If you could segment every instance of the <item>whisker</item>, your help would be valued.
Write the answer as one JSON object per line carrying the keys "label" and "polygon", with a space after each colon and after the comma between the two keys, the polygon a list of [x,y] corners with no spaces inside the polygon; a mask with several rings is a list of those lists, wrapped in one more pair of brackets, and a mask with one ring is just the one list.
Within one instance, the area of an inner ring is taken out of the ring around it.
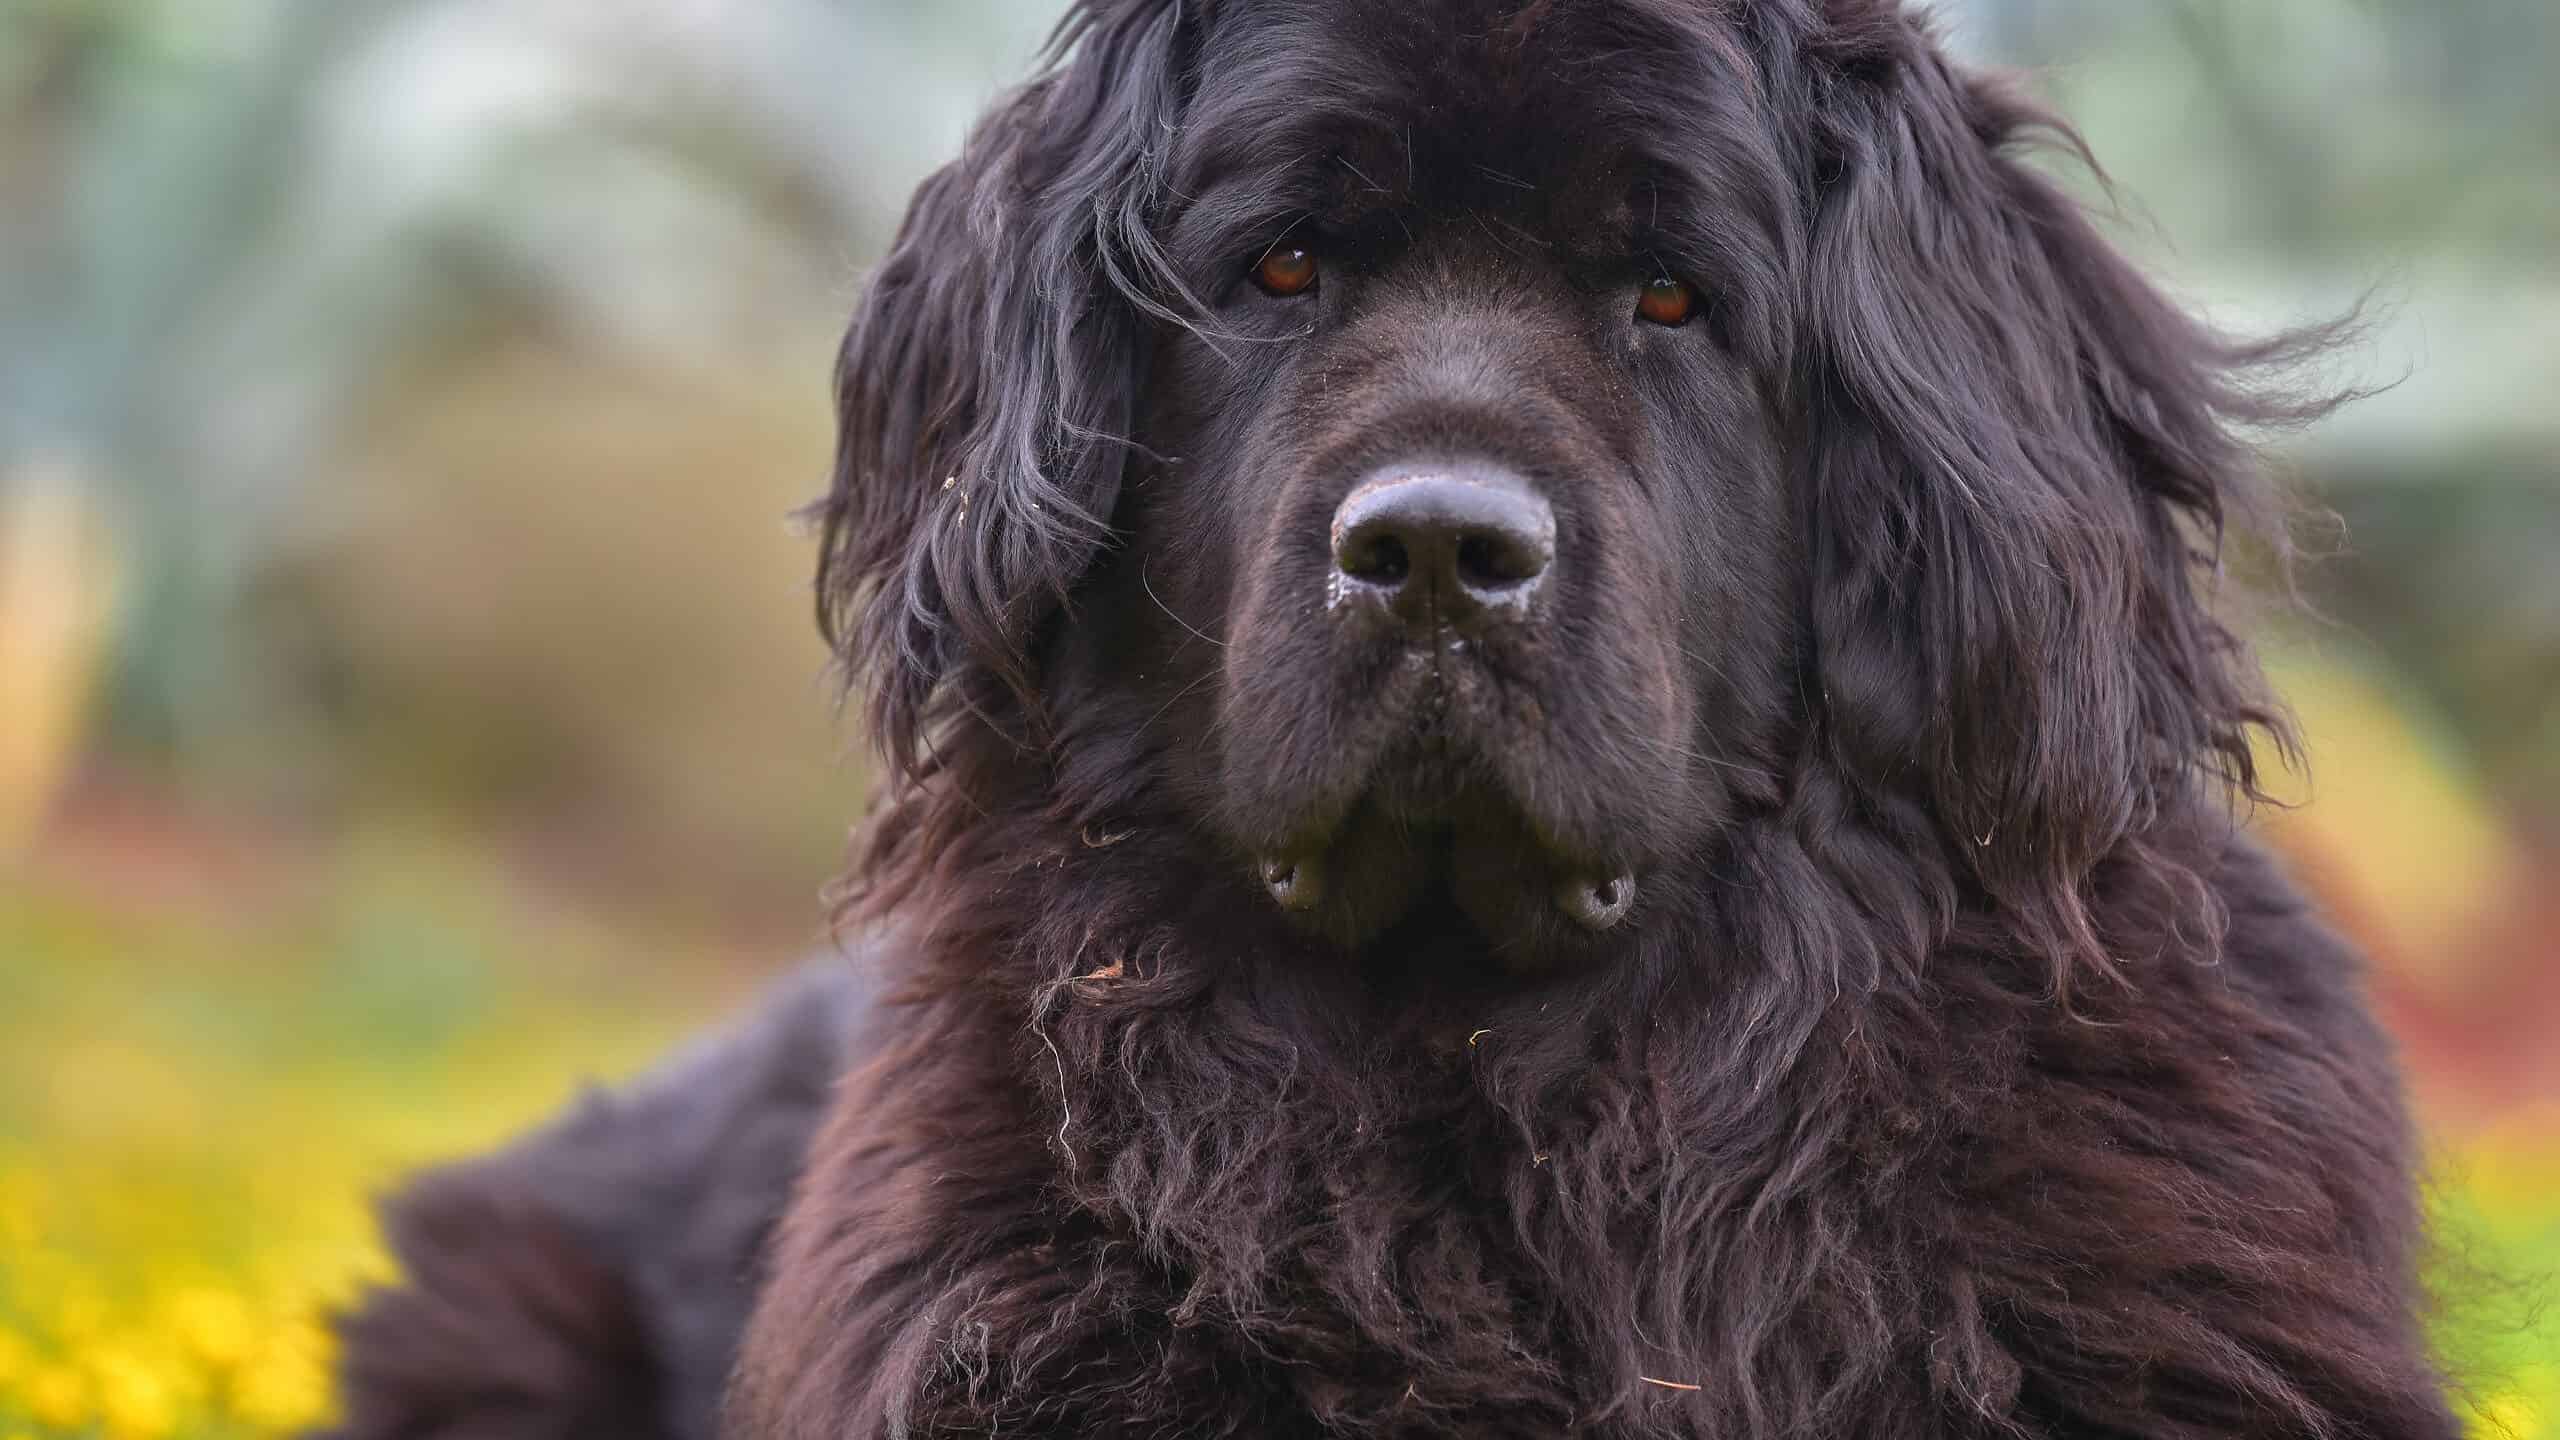
{"label": "whisker", "polygon": [[1346,156],[1338,154],[1333,158],[1346,169],[1369,186],[1375,193],[1384,194],[1392,193],[1361,170]]}
{"label": "whisker", "polygon": [[1765,769],[1722,760],[1693,751],[1675,748],[1674,752],[1692,760],[1720,769],[1761,779],[1773,785],[1782,784],[1782,778],[1775,772]]}
{"label": "whisker", "polygon": [[1502,249],[1516,258],[1527,258],[1524,252],[1517,246],[1497,233],[1481,213],[1470,212],[1469,218],[1490,238]]}
{"label": "whisker", "polygon": [[1144,722],[1132,736],[1133,740],[1144,736],[1148,730],[1172,708],[1191,693],[1214,677],[1217,672],[1213,671],[1205,672],[1178,691]]}
{"label": "whisker", "polygon": [[1703,667],[1717,678],[1729,685],[1735,684],[1732,676],[1710,658],[1674,641],[1675,647],[1682,656]]}
{"label": "whisker", "polygon": [[1267,244],[1260,257],[1265,259],[1303,223],[1311,217],[1312,212],[1301,212],[1291,219]]}
{"label": "whisker", "polygon": [[1499,225],[1540,248],[1553,248],[1552,243],[1538,236],[1517,224],[1500,217],[1493,217],[1491,223]]}
{"label": "whisker", "polygon": [[1142,587],[1152,602],[1178,625],[1195,637],[1220,649],[1228,648],[1226,643],[1213,638],[1193,626],[1176,613],[1154,592],[1146,571],[1146,562],[1142,557],[1141,568],[1141,579]]}
{"label": "whisker", "polygon": [[1782,777],[1774,771],[1714,757],[1663,738],[1644,735],[1640,732],[1629,731],[1627,735],[1638,743],[1650,747],[1663,754],[1682,758],[1720,769],[1761,779],[1773,785],[1782,784]]}

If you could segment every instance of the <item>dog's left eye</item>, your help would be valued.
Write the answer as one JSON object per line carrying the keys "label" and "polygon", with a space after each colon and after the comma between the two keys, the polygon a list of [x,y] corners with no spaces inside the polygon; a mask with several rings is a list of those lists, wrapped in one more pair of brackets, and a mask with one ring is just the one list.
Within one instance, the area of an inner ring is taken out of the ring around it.
{"label": "dog's left eye", "polygon": [[1642,319],[1658,325],[1675,328],[1686,324],[1693,316],[1697,298],[1693,287],[1684,282],[1662,277],[1648,283],[1639,294],[1637,312]]}
{"label": "dog's left eye", "polygon": [[1282,297],[1296,296],[1313,288],[1319,275],[1315,256],[1305,248],[1277,246],[1264,254],[1255,267],[1254,278],[1257,285],[1267,293]]}

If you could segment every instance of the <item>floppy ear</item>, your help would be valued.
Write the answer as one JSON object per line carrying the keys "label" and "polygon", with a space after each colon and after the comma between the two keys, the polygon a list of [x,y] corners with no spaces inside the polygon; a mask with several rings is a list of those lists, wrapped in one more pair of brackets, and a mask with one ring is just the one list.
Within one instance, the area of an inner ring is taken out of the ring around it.
{"label": "floppy ear", "polygon": [[2104,957],[2079,896],[2093,866],[2113,854],[2147,855],[2143,834],[2206,774],[2252,787],[2249,730],[2273,723],[2245,651],[2209,610],[2198,584],[2217,570],[2227,525],[2259,526],[2281,546],[2281,524],[2232,425],[2304,418],[2315,410],[2251,391],[2251,373],[2296,358],[2311,342],[2237,346],[2203,331],[2136,274],[2066,196],[2012,150],[2039,131],[2076,151],[2077,139],[2027,103],[1948,64],[1922,27],[1890,0],[1831,0],[1828,28],[1813,47],[1815,201],[1805,309],[1811,340],[1800,367],[1815,649],[1827,742],[1871,796],[1936,831],[1967,872],[2054,954]]}
{"label": "floppy ear", "polygon": [[1178,101],[1176,44],[1180,7],[1169,0],[1088,0],[1074,9],[1052,42],[1048,71],[984,120],[960,159],[925,181],[855,313],[838,362],[839,445],[830,492],[820,504],[819,620],[853,683],[869,683],[871,732],[896,774],[911,774],[926,730],[945,701],[972,708],[1022,741],[1040,726],[1029,647],[1109,536],[1141,362],[1137,317],[1170,276],[1146,229],[1155,202],[1156,150],[1171,133]]}

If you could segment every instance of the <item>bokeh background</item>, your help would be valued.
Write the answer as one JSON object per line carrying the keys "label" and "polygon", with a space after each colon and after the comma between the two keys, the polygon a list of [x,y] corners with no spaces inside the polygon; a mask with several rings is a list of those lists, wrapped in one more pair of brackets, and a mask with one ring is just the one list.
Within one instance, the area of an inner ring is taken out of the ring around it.
{"label": "bokeh background", "polygon": [[[324,1310],[384,1271],[363,1206],[407,1166],[486,1142],[556,1106],[583,1078],[621,1075],[822,939],[821,898],[866,781],[807,616],[810,547],[787,518],[819,486],[829,442],[824,380],[839,323],[909,190],[1039,45],[1055,0],[0,0],[0,1438],[272,1436],[326,1413]],[[2397,384],[2282,452],[2346,526],[2305,579],[2312,608],[2270,615],[2267,651],[2309,734],[2312,771],[2265,827],[2377,961],[2377,999],[2405,1044],[2436,1170],[2447,1351],[2484,1435],[2560,1437],[2560,1334],[2542,1304],[2560,1260],[2560,6],[2537,0],[1947,0],[1940,11],[1966,51],[2022,67],[2081,120],[2119,185],[2117,231],[2193,302],[2243,327],[2333,315],[2371,292],[2378,324],[2336,378]]]}

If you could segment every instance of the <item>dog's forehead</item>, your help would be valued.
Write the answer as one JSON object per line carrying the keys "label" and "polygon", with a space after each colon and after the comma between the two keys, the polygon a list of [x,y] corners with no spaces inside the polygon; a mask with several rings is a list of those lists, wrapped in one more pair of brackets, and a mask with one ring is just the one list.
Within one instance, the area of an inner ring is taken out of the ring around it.
{"label": "dog's forehead", "polygon": [[1719,7],[1615,0],[1297,0],[1288,4],[1244,4],[1222,10],[1201,51],[1193,109],[1195,175],[1288,164],[1337,164],[1351,197],[1417,203],[1479,201],[1506,188],[1542,196],[1544,207],[1594,224],[1622,221],[1627,173],[1648,141],[1642,116],[1662,113],[1659,98],[1711,85],[1723,30]]}

